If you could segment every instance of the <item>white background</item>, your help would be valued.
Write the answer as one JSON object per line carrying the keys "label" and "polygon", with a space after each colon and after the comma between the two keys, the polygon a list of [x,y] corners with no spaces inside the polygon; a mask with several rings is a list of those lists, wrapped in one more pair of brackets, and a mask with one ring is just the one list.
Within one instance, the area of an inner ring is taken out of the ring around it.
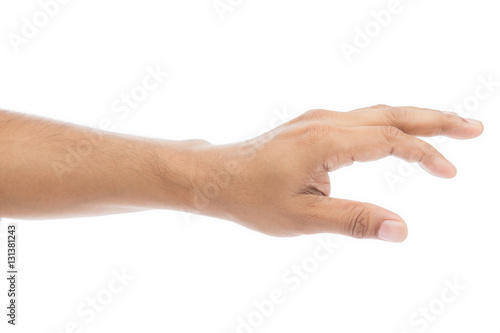
{"label": "white background", "polygon": [[[299,1],[227,0],[232,9],[220,17],[211,0],[172,1],[136,0],[70,0],[37,33],[16,49],[8,38],[22,33],[24,23],[42,10],[36,0],[0,1],[0,107],[95,127],[105,118],[111,118],[117,132],[172,139],[202,138],[216,144],[246,139],[282,122],[281,118],[296,116],[314,107],[343,111],[376,104],[410,105],[456,111],[456,105],[468,104],[470,117],[484,121],[486,131],[480,138],[469,141],[444,140],[433,144],[459,168],[457,178],[450,180],[437,179],[394,158],[354,166],[332,173],[332,195],[375,203],[399,213],[409,224],[409,237],[402,245],[336,236],[339,247],[316,267],[313,255],[319,240],[329,240],[327,235],[281,238],[262,235],[227,221],[175,212],[156,211],[91,218],[43,221],[19,221],[19,322],[15,332],[65,332],[66,324],[75,321],[79,332],[397,332],[499,332],[500,291],[498,194],[500,85],[481,101],[474,96],[483,76],[500,82],[500,60],[498,5],[496,1],[403,0],[388,25],[373,33],[369,44],[347,61],[340,47],[342,42],[353,44],[357,28],[374,27],[372,13],[388,8],[390,0],[335,1],[319,0]],[[121,120],[113,110],[113,102],[142,82],[148,66],[169,72],[169,77]],[[135,278],[91,319],[76,312],[90,297],[103,296],[114,271],[124,270]],[[263,316],[254,303],[268,299],[275,288],[283,293],[283,301]],[[305,263],[310,273],[295,291],[289,280],[291,267]],[[0,294],[2,333],[13,328],[6,324],[6,280],[2,278]],[[441,294],[451,297],[446,280],[467,287],[446,304],[441,300]],[[433,317],[423,321],[418,308],[429,308]],[[237,329],[250,316],[254,326]],[[2,240],[1,268],[5,266],[5,245]],[[387,177],[398,180],[391,187]],[[2,232],[9,221],[2,220]]]}

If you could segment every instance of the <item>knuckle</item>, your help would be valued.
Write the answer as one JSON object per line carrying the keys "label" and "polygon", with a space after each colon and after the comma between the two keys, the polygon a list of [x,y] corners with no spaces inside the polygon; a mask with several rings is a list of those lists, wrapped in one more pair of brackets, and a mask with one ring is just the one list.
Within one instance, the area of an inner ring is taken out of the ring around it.
{"label": "knuckle", "polygon": [[450,112],[440,112],[440,114],[442,118],[442,120],[448,122],[452,122],[457,120],[461,118],[458,115],[458,114]]}
{"label": "knuckle", "polygon": [[451,128],[456,126],[460,126],[459,117],[455,114],[441,112],[439,115],[438,121],[435,126],[431,129],[429,135],[432,136],[439,136],[444,134],[446,128]]}
{"label": "knuckle", "polygon": [[423,153],[428,154],[433,154],[436,150],[432,145],[427,142],[423,141],[421,141],[422,143],[422,149]]}
{"label": "knuckle", "polygon": [[409,162],[418,162],[418,163],[422,162],[427,155],[425,151],[420,149],[413,149],[410,153],[408,158]]}
{"label": "knuckle", "polygon": [[323,109],[312,109],[306,112],[302,115],[302,119],[306,120],[307,119],[320,119],[324,117],[326,115],[327,111]]}
{"label": "knuckle", "polygon": [[409,119],[411,113],[407,110],[402,109],[397,107],[391,107],[386,110],[391,118],[397,121],[404,121]]}
{"label": "knuckle", "polygon": [[396,107],[389,107],[385,109],[385,111],[386,117],[393,123],[397,124],[406,123],[411,121],[411,116],[412,114],[407,110]]}
{"label": "knuckle", "polygon": [[334,129],[333,127],[325,123],[319,122],[315,122],[308,124],[305,129],[307,139],[316,140],[320,139],[325,136],[330,134]]}
{"label": "knuckle", "polygon": [[395,139],[396,139],[401,136],[403,132],[397,128],[392,126],[381,126],[379,130],[382,137],[387,143],[391,143],[395,141]]}
{"label": "knuckle", "polygon": [[428,158],[434,156],[438,154],[435,148],[430,144],[424,141],[416,141],[417,143],[414,147],[409,153],[408,156],[408,160],[411,162],[417,162],[419,163]]}
{"label": "knuckle", "polygon": [[369,222],[369,216],[367,208],[363,205],[355,204],[357,205],[353,205],[349,211],[348,216],[349,223],[347,223],[345,233],[350,236],[356,238],[366,238]]}
{"label": "knuckle", "polygon": [[419,153],[420,154],[418,162],[420,162],[424,160],[426,158],[435,156],[439,154],[435,148],[430,144],[426,142],[422,141],[423,143],[421,150]]}
{"label": "knuckle", "polygon": [[[464,121],[465,120],[458,115],[459,114],[448,112],[441,112],[441,117],[443,125],[443,127],[459,127],[463,125]],[[441,132],[437,135],[441,135],[444,128],[441,128],[440,131]]]}
{"label": "knuckle", "polygon": [[378,105],[374,105],[371,107],[369,108],[378,108],[376,109],[381,108],[390,108],[391,106],[384,104],[376,104]]}

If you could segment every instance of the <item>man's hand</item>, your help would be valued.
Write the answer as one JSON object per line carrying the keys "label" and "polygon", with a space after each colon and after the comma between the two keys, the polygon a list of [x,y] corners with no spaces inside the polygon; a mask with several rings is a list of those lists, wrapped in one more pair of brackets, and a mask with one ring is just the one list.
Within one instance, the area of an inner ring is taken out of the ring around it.
{"label": "man's hand", "polygon": [[348,112],[313,110],[255,139],[235,144],[216,146],[202,140],[170,141],[120,135],[12,112],[0,111],[0,217],[23,218],[46,218],[94,215],[155,209],[175,209],[224,218],[271,235],[284,236],[329,232],[361,238],[377,238],[390,241],[403,241],[407,235],[407,227],[400,216],[374,205],[329,197],[330,193],[329,172],[357,161],[369,161],[393,155],[411,162],[417,162],[432,175],[448,178],[455,176],[456,168],[430,145],[415,136],[444,135],[459,139],[474,138],[482,133],[483,125],[477,121],[463,119],[454,114],[411,107],[392,107],[382,105]]}
{"label": "man's hand", "polygon": [[199,213],[215,216],[235,221],[248,227],[270,235],[285,236],[329,232],[361,238],[377,238],[388,241],[401,242],[407,237],[407,226],[400,216],[383,208],[370,204],[329,197],[331,189],[328,172],[351,164],[355,161],[370,161],[392,155],[410,162],[417,162],[430,174],[445,178],[453,178],[457,169],[432,146],[417,137],[443,135],[458,139],[475,138],[483,132],[482,122],[461,118],[456,114],[412,107],[394,107],[380,105],[349,112],[337,112],[322,110],[312,110],[260,137],[242,143],[224,146],[213,146],[207,143],[200,143],[198,147],[199,167],[194,185],[193,208]]}

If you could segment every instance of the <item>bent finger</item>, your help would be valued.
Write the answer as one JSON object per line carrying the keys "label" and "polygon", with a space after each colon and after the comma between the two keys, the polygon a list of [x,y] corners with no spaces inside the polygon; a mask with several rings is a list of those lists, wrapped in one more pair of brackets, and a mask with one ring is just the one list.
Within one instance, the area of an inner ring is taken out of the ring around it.
{"label": "bent finger", "polygon": [[[394,127],[388,126],[363,126],[365,127],[339,128],[336,132],[332,133],[330,138],[323,141],[323,148],[326,160],[329,160],[329,170],[357,161],[363,162],[377,160],[391,155],[400,158],[409,162],[418,162],[421,167],[431,174],[437,176],[445,178],[451,178],[455,176],[457,171],[453,164],[449,161],[431,145],[420,139],[406,133]],[[340,135],[343,139],[339,140]]]}
{"label": "bent finger", "polygon": [[342,199],[326,197],[320,197],[313,205],[312,210],[315,232],[329,232],[357,238],[379,239],[394,242],[401,242],[406,239],[408,232],[407,226],[403,219],[396,214],[381,207],[372,204]]}

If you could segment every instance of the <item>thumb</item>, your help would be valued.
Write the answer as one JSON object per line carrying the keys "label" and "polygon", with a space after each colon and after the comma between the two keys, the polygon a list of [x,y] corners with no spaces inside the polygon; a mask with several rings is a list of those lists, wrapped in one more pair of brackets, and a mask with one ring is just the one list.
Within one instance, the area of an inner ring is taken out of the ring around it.
{"label": "thumb", "polygon": [[406,224],[401,217],[396,214],[376,205],[348,200],[327,197],[323,197],[315,207],[316,221],[320,221],[323,232],[330,232],[358,238],[374,238],[392,242],[401,242],[405,240],[407,236],[407,228]]}

